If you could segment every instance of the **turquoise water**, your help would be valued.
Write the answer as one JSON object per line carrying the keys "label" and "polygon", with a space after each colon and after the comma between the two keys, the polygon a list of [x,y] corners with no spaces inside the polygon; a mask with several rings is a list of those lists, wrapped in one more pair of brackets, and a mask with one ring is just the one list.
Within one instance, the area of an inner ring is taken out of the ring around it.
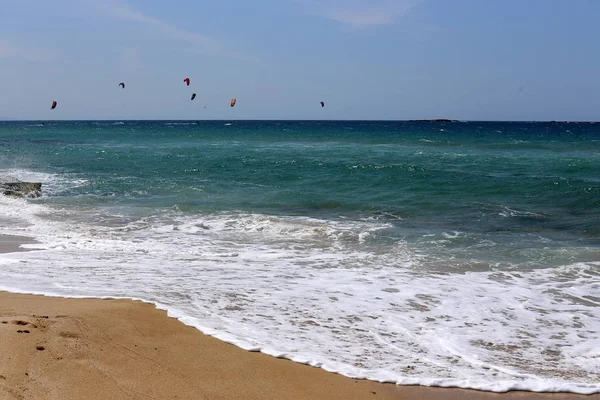
{"label": "turquoise water", "polygon": [[[44,182],[42,198],[23,200],[2,199],[5,218],[22,218],[23,225],[4,225],[2,233],[28,233],[43,242],[42,251],[12,256],[40,268],[39,282],[32,286],[29,274],[15,269],[4,273],[5,288],[57,294],[134,297],[158,303],[193,325],[246,348],[254,348],[352,375],[408,383],[450,385],[497,390],[516,387],[534,390],[598,391],[600,387],[600,308],[600,124],[585,123],[262,121],[68,121],[64,122],[0,122],[0,174]],[[340,329],[349,329],[348,318],[362,321],[353,334],[340,335]],[[41,262],[52,258],[58,272],[44,272]],[[65,255],[83,261],[80,268],[65,262]],[[165,279],[169,284],[148,289],[148,282]],[[418,341],[416,336],[430,334],[437,344]],[[402,365],[401,358],[421,366],[415,370]],[[541,347],[547,350],[548,358],[538,365]],[[320,309],[300,322],[298,315]],[[247,283],[237,287],[231,274]],[[328,319],[346,321],[335,327]],[[301,333],[303,345],[293,344]]]}

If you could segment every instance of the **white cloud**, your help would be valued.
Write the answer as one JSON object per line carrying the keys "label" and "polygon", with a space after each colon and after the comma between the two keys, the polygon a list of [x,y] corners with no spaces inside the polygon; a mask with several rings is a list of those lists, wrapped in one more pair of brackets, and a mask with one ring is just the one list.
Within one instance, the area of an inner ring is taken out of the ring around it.
{"label": "white cloud", "polygon": [[204,35],[181,29],[171,24],[165,22],[159,19],[145,14],[135,9],[121,0],[106,0],[97,4],[97,9],[103,14],[114,18],[136,23],[144,24],[155,28],[165,36],[189,42],[196,45],[203,51],[228,57],[240,59],[255,62],[259,62],[259,58],[230,50],[217,40]]}
{"label": "white cloud", "polygon": [[340,23],[350,25],[356,28],[377,25],[392,24],[396,18],[406,15],[410,10],[419,0],[299,0],[307,9],[309,13],[334,20]]}
{"label": "white cloud", "polygon": [[55,56],[53,52],[47,50],[33,49],[20,46],[17,45],[12,41],[0,39],[0,59],[23,59],[28,61],[41,62],[45,62],[53,60]]}

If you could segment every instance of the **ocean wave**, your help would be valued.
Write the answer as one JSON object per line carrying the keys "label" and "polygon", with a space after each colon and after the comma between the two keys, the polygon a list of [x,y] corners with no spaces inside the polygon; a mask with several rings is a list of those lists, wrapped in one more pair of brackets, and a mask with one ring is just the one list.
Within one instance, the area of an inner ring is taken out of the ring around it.
{"label": "ocean wave", "polygon": [[[0,227],[0,233],[28,234],[41,240],[40,251],[3,255],[0,259],[3,289],[67,296],[123,297],[142,299],[156,304],[184,322],[218,338],[245,348],[338,372],[351,377],[406,384],[465,387],[499,392],[509,390],[599,392],[600,349],[598,300],[600,263],[579,263],[557,268],[522,271],[490,271],[430,274],[420,268],[422,256],[404,240],[396,242],[384,251],[363,245],[367,237],[389,227],[376,222],[337,221],[238,213],[190,215],[175,212],[135,217],[131,212],[101,209],[84,211],[94,216],[111,213],[113,221],[104,225],[69,215],[71,211],[19,199],[0,198],[0,211],[25,223]],[[452,241],[462,236],[460,232],[448,232],[444,235]]]}

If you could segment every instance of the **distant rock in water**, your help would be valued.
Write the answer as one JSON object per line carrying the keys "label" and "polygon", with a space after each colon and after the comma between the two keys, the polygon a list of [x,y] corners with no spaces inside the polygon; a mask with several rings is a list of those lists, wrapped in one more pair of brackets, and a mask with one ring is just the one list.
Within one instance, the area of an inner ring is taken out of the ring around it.
{"label": "distant rock in water", "polygon": [[6,176],[4,177],[0,176],[0,192],[6,195],[18,197],[28,197],[33,198],[40,197],[42,193],[41,189],[42,185],[41,183],[31,182],[23,182],[15,178]]}
{"label": "distant rock in water", "polygon": [[459,120],[443,119],[426,119],[422,120],[410,120],[407,122],[460,122]]}
{"label": "distant rock in water", "polygon": [[549,123],[554,124],[596,124],[600,123],[600,122],[596,121],[559,121],[551,120],[553,121],[549,121]]}

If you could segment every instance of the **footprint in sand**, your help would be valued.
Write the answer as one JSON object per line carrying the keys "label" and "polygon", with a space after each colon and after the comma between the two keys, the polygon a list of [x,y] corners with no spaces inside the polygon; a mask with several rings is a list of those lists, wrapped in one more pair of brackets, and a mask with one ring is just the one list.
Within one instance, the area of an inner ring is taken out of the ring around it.
{"label": "footprint in sand", "polygon": [[29,326],[33,328],[37,328],[37,325],[34,324],[26,321],[20,320],[13,320],[12,323],[13,324],[21,326]]}

